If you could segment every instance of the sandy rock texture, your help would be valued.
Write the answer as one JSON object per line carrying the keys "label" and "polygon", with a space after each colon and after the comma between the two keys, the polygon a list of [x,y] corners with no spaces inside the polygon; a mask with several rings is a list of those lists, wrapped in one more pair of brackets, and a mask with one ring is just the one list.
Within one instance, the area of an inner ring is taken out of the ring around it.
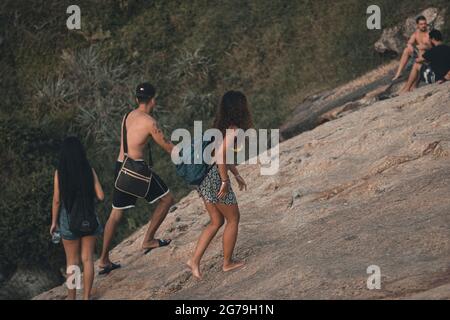
{"label": "sandy rock texture", "polygon": [[362,76],[331,90],[314,95],[307,98],[295,108],[291,116],[280,128],[280,132],[282,139],[289,139],[301,133],[312,129],[328,121],[333,120],[354,111],[370,105],[397,91],[404,82],[409,72],[405,70],[403,77],[399,79],[399,83],[391,86],[393,77],[398,66],[398,61],[393,61],[367,73]]}
{"label": "sandy rock texture", "polygon": [[[241,165],[240,170],[250,189],[241,193],[234,184],[241,211],[241,228],[236,250],[236,258],[246,260],[246,267],[230,273],[222,272],[221,230],[202,260],[204,279],[199,282],[192,277],[185,264],[193,250],[199,234],[209,220],[202,203],[195,192],[180,200],[161,227],[158,237],[173,238],[171,246],[143,255],[140,248],[145,226],[120,244],[112,252],[113,261],[122,263],[123,267],[107,276],[96,277],[95,296],[99,299],[392,299],[450,299],[450,84],[424,86],[410,94],[377,102],[319,126],[280,144],[280,170],[276,176],[260,176],[258,165]],[[381,290],[367,289],[367,267],[375,264],[381,268]],[[61,286],[40,295],[35,299],[63,299],[66,290]]]}

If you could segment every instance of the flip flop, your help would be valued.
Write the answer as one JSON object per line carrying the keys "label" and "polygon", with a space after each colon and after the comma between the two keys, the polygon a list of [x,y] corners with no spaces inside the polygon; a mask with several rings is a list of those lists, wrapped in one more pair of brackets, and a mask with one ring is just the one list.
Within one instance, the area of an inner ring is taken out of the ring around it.
{"label": "flip flop", "polygon": [[148,253],[154,249],[162,247],[167,246],[171,243],[172,240],[165,240],[157,239],[159,246],[151,248],[149,248],[144,251],[144,255],[148,254]]}
{"label": "flip flop", "polygon": [[102,271],[101,269],[98,274],[101,275],[109,274],[112,271],[116,269],[121,268],[121,265],[119,264],[111,263],[110,265],[103,267],[101,267]]}

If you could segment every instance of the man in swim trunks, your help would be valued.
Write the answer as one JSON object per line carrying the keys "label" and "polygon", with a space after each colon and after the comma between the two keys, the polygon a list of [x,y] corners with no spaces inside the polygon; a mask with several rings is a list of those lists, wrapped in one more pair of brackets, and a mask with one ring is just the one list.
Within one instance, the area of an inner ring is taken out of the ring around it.
{"label": "man in swim trunks", "polygon": [[[156,104],[154,87],[148,83],[144,83],[137,86],[136,93],[136,100],[138,107],[134,110],[130,112],[125,122],[122,120],[122,126],[126,124],[126,128],[128,147],[128,155],[131,159],[144,161],[144,150],[149,141],[150,137],[170,155],[174,146],[170,140],[166,139],[156,120],[150,115]],[[174,198],[169,189],[161,178],[153,171],[152,178],[148,193],[145,199],[148,203],[153,203],[159,201],[157,206],[153,214],[142,244],[142,248],[146,253],[155,248],[165,246],[169,244],[171,240],[162,240],[154,238],[156,232],[163,221],[174,202]],[[114,188],[113,195],[112,211],[104,229],[104,233],[103,248],[99,263],[101,269],[100,274],[106,274],[115,269],[120,268],[119,264],[112,263],[109,258],[110,247],[114,234],[123,214],[124,210],[135,207],[137,199],[135,196],[125,193]],[[123,137],[121,137],[121,142],[120,151],[116,165],[115,175],[116,179],[120,170],[124,158],[123,143]]]}
{"label": "man in swim trunks", "polygon": [[[431,48],[431,45],[429,37],[429,29],[427,21],[424,16],[420,16],[416,18],[417,28],[408,41],[407,46],[404,50],[402,55],[398,69],[393,81],[397,80],[406,66],[410,57],[422,58],[424,51]],[[415,49],[417,49],[417,54],[415,50]]]}
{"label": "man in swim trunks", "polygon": [[434,29],[429,35],[433,47],[425,52],[422,58],[416,60],[408,80],[404,88],[401,93],[403,93],[414,90],[417,86],[426,69],[433,74],[432,79],[428,79],[427,83],[435,83],[433,82],[441,83],[450,80],[450,46],[445,45],[443,42],[443,36],[439,30]]}

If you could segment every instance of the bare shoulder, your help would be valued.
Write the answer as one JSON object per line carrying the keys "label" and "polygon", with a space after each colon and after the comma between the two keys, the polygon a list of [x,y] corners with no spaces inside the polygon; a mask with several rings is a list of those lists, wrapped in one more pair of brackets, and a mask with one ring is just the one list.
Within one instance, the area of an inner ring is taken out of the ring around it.
{"label": "bare shoulder", "polygon": [[150,115],[146,115],[146,125],[152,134],[159,133],[161,133],[162,132],[158,123],[157,120]]}
{"label": "bare shoulder", "polygon": [[239,128],[235,126],[231,126],[226,130],[224,139],[229,142],[227,144],[232,142],[237,137],[238,131]]}
{"label": "bare shoulder", "polygon": [[233,125],[231,126],[227,129],[227,133],[228,133],[233,136],[235,136],[237,133],[239,128],[237,126]]}
{"label": "bare shoulder", "polygon": [[148,124],[154,124],[152,123],[156,122],[156,118],[155,120],[150,114],[143,114],[143,117]]}
{"label": "bare shoulder", "polygon": [[150,129],[156,122],[156,120],[150,115],[143,112],[139,112],[138,110],[134,116],[134,118],[140,126],[144,126]]}

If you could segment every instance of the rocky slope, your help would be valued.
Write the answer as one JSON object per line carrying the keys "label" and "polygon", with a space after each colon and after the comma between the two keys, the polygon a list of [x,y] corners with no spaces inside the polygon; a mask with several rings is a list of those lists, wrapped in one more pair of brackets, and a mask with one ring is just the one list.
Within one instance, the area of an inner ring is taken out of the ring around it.
{"label": "rocky slope", "polygon": [[[308,97],[294,109],[292,116],[280,127],[282,139],[288,139],[302,132],[310,130],[323,123],[340,117],[344,115],[367,106],[396,94],[400,90],[409,74],[413,61],[410,60],[401,78],[393,84],[391,80],[394,76],[398,66],[398,59],[382,66],[334,89]],[[381,37],[374,45],[374,49],[381,54],[392,54],[400,56],[409,38],[416,28],[416,16],[425,15],[430,26],[442,30],[445,24],[445,17],[446,9],[440,9],[431,7],[407,18],[404,22],[392,28],[384,29]]]}
{"label": "rocky slope", "polygon": [[[342,85],[334,89],[311,96],[307,98],[295,108],[292,115],[280,128],[282,139],[288,139],[305,131],[310,130],[326,122],[337,118],[348,113],[367,106],[398,90],[399,84],[391,87],[390,84],[398,64],[397,60],[390,63],[382,66],[352,81]],[[409,72],[405,71],[401,80],[405,79]]]}
{"label": "rocky slope", "polygon": [[[208,217],[195,191],[179,202],[161,227],[159,237],[171,237],[174,241],[169,248],[155,250],[145,257],[139,249],[144,231],[143,227],[113,250],[112,258],[124,267],[104,277],[96,277],[96,298],[103,299],[300,299],[426,298],[450,299],[450,117],[450,83],[423,87],[410,94],[377,102],[283,142],[280,146],[280,172],[273,176],[260,176],[258,166],[244,165],[239,168],[248,182],[250,190],[237,193],[242,215],[240,233],[236,251],[237,257],[248,262],[243,269],[227,274],[221,272],[221,232],[213,242],[203,261],[204,280],[198,281],[192,278],[185,265],[202,228],[208,223]],[[367,290],[368,265],[379,265],[382,275],[381,290]],[[62,299],[65,291],[62,286],[39,295],[35,299]]]}

